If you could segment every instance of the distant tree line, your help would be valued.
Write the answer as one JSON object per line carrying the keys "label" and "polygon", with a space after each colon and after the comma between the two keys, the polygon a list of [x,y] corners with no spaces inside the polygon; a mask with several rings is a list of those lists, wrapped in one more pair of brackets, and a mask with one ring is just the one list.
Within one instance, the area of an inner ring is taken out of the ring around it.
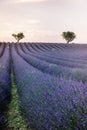
{"label": "distant tree line", "polygon": [[[75,39],[76,37],[75,33],[70,31],[66,31],[68,32],[62,32],[62,36],[64,40],[65,39],[67,43],[69,43]],[[12,35],[17,41],[18,42],[25,37],[23,33],[24,32],[21,32],[17,34],[12,34]]]}

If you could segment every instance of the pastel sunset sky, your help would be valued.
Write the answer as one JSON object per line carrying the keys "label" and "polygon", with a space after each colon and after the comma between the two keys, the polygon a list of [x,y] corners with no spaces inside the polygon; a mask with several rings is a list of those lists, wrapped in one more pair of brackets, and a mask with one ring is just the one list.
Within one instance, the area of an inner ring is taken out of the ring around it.
{"label": "pastel sunset sky", "polygon": [[15,41],[15,39],[10,35],[13,33],[23,32],[25,36],[25,38],[21,41],[32,42],[66,42],[62,39],[61,34],[64,31],[72,31],[76,33],[77,37],[74,41],[74,42],[87,43],[87,0],[0,0],[0,41]]}

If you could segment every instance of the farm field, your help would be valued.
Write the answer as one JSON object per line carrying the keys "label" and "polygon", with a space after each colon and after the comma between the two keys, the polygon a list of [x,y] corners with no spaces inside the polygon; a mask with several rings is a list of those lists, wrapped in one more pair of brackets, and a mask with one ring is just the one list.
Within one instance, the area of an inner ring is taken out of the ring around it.
{"label": "farm field", "polygon": [[[87,130],[87,44],[68,44],[46,43],[0,43],[0,130],[8,129],[9,130]],[[13,120],[12,115],[14,118]]]}

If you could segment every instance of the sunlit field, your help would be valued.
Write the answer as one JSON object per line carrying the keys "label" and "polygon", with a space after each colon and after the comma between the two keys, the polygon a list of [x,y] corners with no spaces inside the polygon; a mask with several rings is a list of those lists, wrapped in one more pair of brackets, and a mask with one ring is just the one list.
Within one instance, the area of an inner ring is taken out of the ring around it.
{"label": "sunlit field", "polygon": [[69,44],[47,43],[0,43],[0,130],[87,130],[87,44]]}

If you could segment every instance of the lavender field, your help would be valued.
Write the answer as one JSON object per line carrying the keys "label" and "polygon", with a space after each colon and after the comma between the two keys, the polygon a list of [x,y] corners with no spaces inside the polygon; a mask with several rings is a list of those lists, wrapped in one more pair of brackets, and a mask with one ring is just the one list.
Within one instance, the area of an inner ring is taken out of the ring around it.
{"label": "lavender field", "polygon": [[30,128],[33,130],[87,130],[87,45],[83,44],[67,44],[47,43],[0,43],[0,127],[2,128],[6,123],[6,119],[4,115],[5,112],[11,100],[12,91],[11,78],[11,74],[15,75],[14,76],[16,86],[18,95],[20,100],[19,107],[23,116],[26,120],[27,124],[27,130],[30,130]]}

